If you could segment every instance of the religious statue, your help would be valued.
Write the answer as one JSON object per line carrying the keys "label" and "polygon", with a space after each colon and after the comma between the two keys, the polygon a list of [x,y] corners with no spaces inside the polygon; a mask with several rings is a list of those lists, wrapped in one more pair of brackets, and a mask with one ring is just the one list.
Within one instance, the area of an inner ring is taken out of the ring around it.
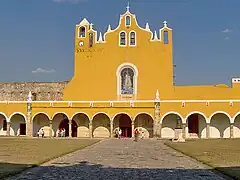
{"label": "religious statue", "polygon": [[123,94],[132,94],[133,93],[133,89],[132,84],[131,77],[128,72],[129,71],[127,71],[124,77],[123,82],[123,92],[124,90]]}

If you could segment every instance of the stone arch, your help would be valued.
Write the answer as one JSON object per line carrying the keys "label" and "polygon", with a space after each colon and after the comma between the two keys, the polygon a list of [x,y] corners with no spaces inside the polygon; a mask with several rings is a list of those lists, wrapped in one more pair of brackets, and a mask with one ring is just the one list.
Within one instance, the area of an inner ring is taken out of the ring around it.
{"label": "stone arch", "polygon": [[186,116],[186,138],[206,138],[207,136],[206,132],[207,126],[207,120],[208,120],[205,114],[201,112],[197,111],[194,111],[190,113]]}
{"label": "stone arch", "polygon": [[134,121],[134,127],[138,129],[142,136],[140,137],[145,138],[152,138],[153,136],[153,130],[154,118],[148,113],[142,112],[135,116]]}
{"label": "stone arch", "polygon": [[26,117],[23,113],[19,112],[15,112],[11,114],[9,118],[11,123],[10,131],[10,135],[17,136],[22,135],[26,135]]}
{"label": "stone arch", "polygon": [[7,135],[7,125],[8,119],[5,113],[0,112],[0,135],[4,136]]}
{"label": "stone arch", "polygon": [[120,129],[122,130],[122,136],[125,137],[132,137],[133,133],[132,135],[133,128],[132,130],[132,119],[130,115],[127,113],[121,112],[116,114],[115,114],[112,120],[113,122],[113,132],[116,136],[116,131]]}
{"label": "stone arch", "polygon": [[74,114],[71,119],[75,121],[77,124],[77,137],[89,137],[87,138],[91,137],[88,135],[90,135],[89,130],[89,124],[90,120],[89,116],[85,113],[81,112],[78,112]]}
{"label": "stone arch", "polygon": [[101,137],[99,138],[106,137],[110,137],[110,120],[109,116],[106,113],[100,112],[98,113],[97,113],[93,116],[92,121],[92,126],[93,130],[92,133],[93,133],[93,137]]}
{"label": "stone arch", "polygon": [[44,136],[49,137],[50,135],[50,131],[52,131],[52,136],[54,136],[54,132],[52,128],[51,130],[49,124],[50,118],[47,113],[41,112],[40,112],[36,114],[32,117],[33,127],[33,136],[37,136],[37,132],[41,129],[43,128],[44,132]]}
{"label": "stone arch", "polygon": [[[62,112],[58,112],[54,114],[52,120],[52,126],[55,133],[55,136],[59,136],[59,129],[65,129],[65,136],[68,137],[69,135],[69,117],[66,113]],[[77,134],[76,132],[77,128],[75,128],[77,125],[75,121],[73,119],[72,121],[72,137],[76,137],[74,136],[73,135]]]}
{"label": "stone arch", "polygon": [[234,123],[233,130],[234,138],[240,138],[240,112],[238,112],[234,117],[234,119],[233,117]]}
{"label": "stone arch", "polygon": [[212,113],[209,119],[210,119],[210,137],[213,138],[230,138],[230,128],[231,116],[227,113],[223,111],[219,111]]}
{"label": "stone arch", "polygon": [[179,113],[172,111],[173,112],[169,112],[163,115],[160,122],[161,122],[162,126],[161,131],[161,137],[164,138],[170,139],[175,138],[175,129],[180,129],[182,128],[183,118]]}

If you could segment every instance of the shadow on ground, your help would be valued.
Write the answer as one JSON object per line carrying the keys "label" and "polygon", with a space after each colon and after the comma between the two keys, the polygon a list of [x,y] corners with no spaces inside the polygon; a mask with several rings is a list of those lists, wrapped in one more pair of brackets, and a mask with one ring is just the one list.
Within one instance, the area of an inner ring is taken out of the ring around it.
{"label": "shadow on ground", "polygon": [[[18,180],[23,179],[27,180],[34,179],[43,179],[60,180],[80,179],[93,180],[98,179],[102,180],[135,179],[154,179],[159,180],[163,179],[165,180],[172,179],[170,180],[183,179],[191,179],[198,180],[203,179],[210,180],[219,179],[216,175],[216,171],[209,169],[188,169],[178,168],[174,169],[152,168],[121,168],[107,167],[100,164],[91,164],[87,162],[83,161],[72,165],[64,162],[51,164],[50,166],[37,166],[30,169],[25,169],[35,165],[14,164],[6,163],[0,163],[0,179],[11,179]],[[231,172],[232,171],[240,171],[240,166],[238,167],[223,167],[217,169]],[[238,180],[239,178],[236,177],[232,179]],[[10,173],[14,171],[16,173]]]}

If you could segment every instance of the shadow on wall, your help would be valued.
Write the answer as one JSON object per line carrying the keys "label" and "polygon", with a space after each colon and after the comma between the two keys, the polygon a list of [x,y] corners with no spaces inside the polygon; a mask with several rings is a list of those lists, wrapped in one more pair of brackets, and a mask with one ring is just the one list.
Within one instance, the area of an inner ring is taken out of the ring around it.
{"label": "shadow on wall", "polygon": [[[15,177],[12,173],[11,179],[37,179],[40,177],[44,177],[47,179],[57,180],[61,179],[65,180],[74,179],[87,179],[85,180],[94,179],[106,179],[110,180],[123,179],[176,179],[193,179],[197,180],[204,179],[213,179],[214,176],[213,171],[215,170],[207,169],[189,169],[177,168],[173,169],[155,168],[119,168],[107,167],[100,164],[91,164],[85,161],[83,161],[70,166],[69,167],[69,163],[63,162],[58,163],[54,163],[50,166],[36,166],[34,171],[28,170],[24,171],[20,174],[15,173]],[[3,179],[3,177],[10,177],[9,172],[13,170],[19,172],[31,165],[18,164],[0,163],[0,168],[1,170],[0,179]],[[223,172],[229,172],[233,175],[240,171],[240,166],[236,167],[222,167],[217,169]],[[3,171],[8,169],[8,171],[4,175]],[[238,178],[235,177],[234,179],[240,178],[240,173]]]}

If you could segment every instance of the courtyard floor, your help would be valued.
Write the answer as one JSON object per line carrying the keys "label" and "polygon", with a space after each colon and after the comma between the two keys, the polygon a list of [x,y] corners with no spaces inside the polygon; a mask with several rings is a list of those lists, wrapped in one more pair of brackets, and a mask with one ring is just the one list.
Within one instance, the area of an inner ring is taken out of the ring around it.
{"label": "courtyard floor", "polygon": [[40,179],[63,180],[85,179],[87,180],[99,180],[133,179],[155,179],[159,180],[164,179],[164,180],[173,179],[171,180],[179,179],[198,180],[202,179],[217,180],[222,180],[226,178],[217,172],[207,166],[164,145],[164,141],[151,139],[147,140],[140,140],[139,142],[135,142],[131,139],[107,139],[93,145],[67,155],[63,156],[37,167],[28,170],[14,177],[8,178],[8,180],[33,179]]}

